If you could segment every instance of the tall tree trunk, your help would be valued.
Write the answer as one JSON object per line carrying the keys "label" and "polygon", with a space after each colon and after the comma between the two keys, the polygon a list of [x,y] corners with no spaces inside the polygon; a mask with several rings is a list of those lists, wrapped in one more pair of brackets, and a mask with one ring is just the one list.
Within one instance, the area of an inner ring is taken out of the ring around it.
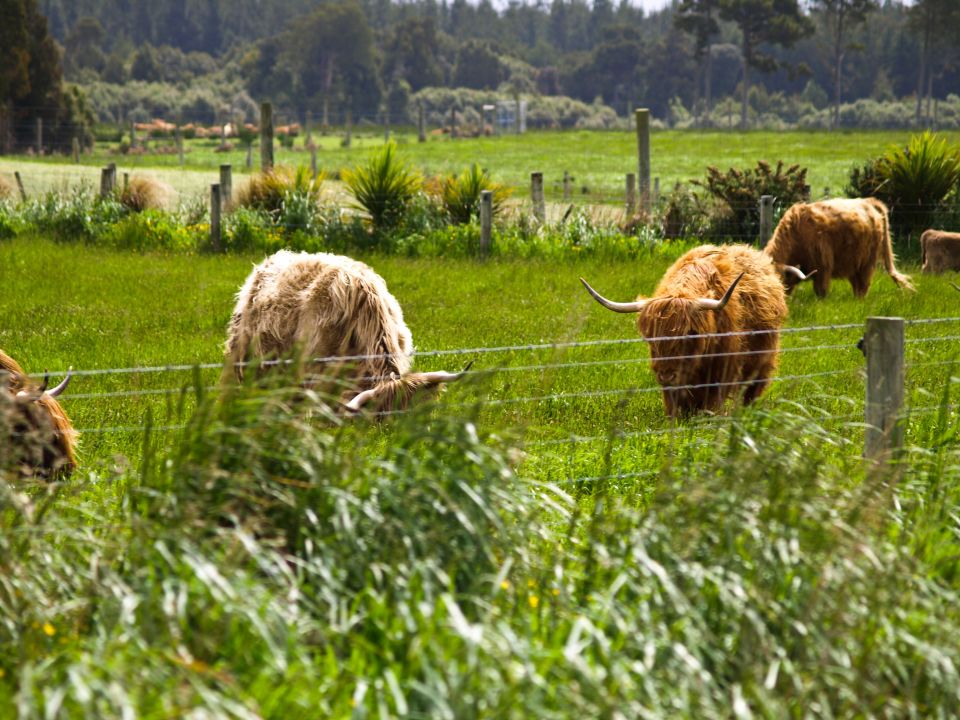
{"label": "tall tree trunk", "polygon": [[705,73],[704,103],[705,105],[705,122],[708,126],[710,122],[712,99],[712,44],[708,44],[707,49]]}
{"label": "tall tree trunk", "polygon": [[749,63],[746,43],[743,50],[742,67],[743,65],[742,93],[741,108],[741,129],[747,130],[748,126],[748,107],[749,85]]}
{"label": "tall tree trunk", "polygon": [[927,88],[926,97],[925,120],[925,127],[930,128],[932,124],[932,95],[933,75],[932,68],[928,67]]}
{"label": "tall tree trunk", "polygon": [[921,127],[922,115],[922,101],[924,93],[924,87],[927,70],[927,61],[930,32],[930,19],[928,14],[924,18],[923,38],[919,68],[918,83],[916,97],[915,124]]}
{"label": "tall tree trunk", "polygon": [[834,106],[833,117],[831,125],[832,129],[839,128],[840,106],[842,98],[842,65],[844,57],[843,38],[843,31],[844,9],[842,3],[839,3],[837,7],[836,29],[835,40],[834,87]]}

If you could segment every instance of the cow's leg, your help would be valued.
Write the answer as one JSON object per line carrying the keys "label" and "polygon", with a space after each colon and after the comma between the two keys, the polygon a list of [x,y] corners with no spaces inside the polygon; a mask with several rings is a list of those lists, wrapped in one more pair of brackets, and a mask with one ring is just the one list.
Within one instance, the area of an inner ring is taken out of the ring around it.
{"label": "cow's leg", "polygon": [[831,280],[831,272],[821,269],[813,276],[814,289],[817,296],[821,298],[826,297],[829,291]]}
{"label": "cow's leg", "polygon": [[860,268],[850,279],[851,284],[854,296],[860,298],[864,297],[867,293],[871,284],[874,267],[875,266],[871,265]]}

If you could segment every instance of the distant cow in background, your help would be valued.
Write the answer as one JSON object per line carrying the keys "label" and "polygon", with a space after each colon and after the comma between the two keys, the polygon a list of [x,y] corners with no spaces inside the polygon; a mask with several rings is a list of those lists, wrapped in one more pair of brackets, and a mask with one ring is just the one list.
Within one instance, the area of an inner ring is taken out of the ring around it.
{"label": "distant cow in background", "polygon": [[[412,335],[404,321],[401,308],[381,277],[365,264],[344,256],[322,253],[313,254],[279,251],[256,266],[241,287],[229,327],[223,380],[243,379],[245,361],[293,360],[297,369],[315,358],[352,358],[336,362],[340,368],[349,363],[350,372],[339,375],[351,385],[340,397],[348,411],[356,412],[365,406],[380,411],[405,408],[416,393],[459,379],[464,373],[433,372],[411,373]],[[303,385],[317,388],[322,378],[311,372]],[[261,363],[259,373],[269,367]]]}
{"label": "distant cow in background", "polygon": [[638,313],[637,328],[649,344],[653,370],[662,388],[666,413],[670,416],[680,416],[702,411],[720,412],[728,396],[742,394],[743,404],[749,404],[767,388],[778,365],[779,331],[787,315],[784,286],[771,260],[761,252],[745,245],[712,246],[706,245],[687,252],[668,269],[651,298],[638,298],[635,302],[614,303],[601,296],[581,277],[581,281],[595,299],[610,310],[625,313]]}
{"label": "distant cow in background", "polygon": [[922,251],[922,273],[938,274],[947,271],[960,271],[960,233],[928,229],[922,234],[920,239]]}
{"label": "distant cow in background", "polygon": [[[867,293],[877,264],[881,260],[894,282],[902,288],[914,290],[909,277],[898,272],[895,266],[889,228],[888,210],[882,202],[874,198],[860,199],[838,199],[795,204],[786,211],[764,250],[778,265],[796,266],[808,274],[817,273],[813,278],[815,292],[820,297],[827,296],[832,278],[845,278],[849,280],[855,296],[862,297]],[[797,280],[788,272],[783,279],[789,293]]]}
{"label": "distant cow in background", "polygon": [[77,433],[56,398],[66,389],[71,377],[71,371],[60,384],[48,390],[48,377],[41,386],[33,382],[14,359],[0,351],[0,470],[11,470],[21,477],[33,476],[51,478],[69,475],[77,466],[76,449]]}

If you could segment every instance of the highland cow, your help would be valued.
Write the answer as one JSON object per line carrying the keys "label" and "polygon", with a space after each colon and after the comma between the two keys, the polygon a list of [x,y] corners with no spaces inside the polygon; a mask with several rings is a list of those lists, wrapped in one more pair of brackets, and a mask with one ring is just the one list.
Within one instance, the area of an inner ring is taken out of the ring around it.
{"label": "highland cow", "polygon": [[[816,273],[813,279],[814,289],[818,297],[826,297],[833,277],[849,279],[856,298],[866,296],[877,265],[881,260],[894,282],[902,288],[913,290],[910,278],[896,270],[889,229],[888,210],[882,202],[874,198],[861,199],[838,199],[796,204],[790,207],[783,216],[764,250],[779,266],[790,265],[810,274]],[[789,294],[798,280],[789,273],[785,273],[784,282]]]}
{"label": "highland cow", "polygon": [[928,229],[922,234],[920,239],[922,251],[922,273],[938,274],[948,271],[960,271],[960,233]]}
{"label": "highland cow", "polygon": [[662,388],[666,413],[670,416],[683,416],[702,411],[720,412],[729,396],[742,394],[743,405],[749,404],[767,388],[778,365],[779,331],[787,315],[784,287],[773,263],[762,253],[745,245],[712,246],[705,245],[687,252],[667,270],[651,298],[640,298],[630,303],[614,303],[602,297],[581,278],[585,287],[598,302],[615,312],[638,313],[637,328],[650,346],[652,368]]}
{"label": "highland cow", "polygon": [[[339,396],[345,410],[355,413],[365,406],[380,411],[405,408],[417,392],[438,388],[441,384],[459,379],[464,373],[433,372],[411,373],[412,335],[404,321],[400,306],[381,277],[365,264],[343,256],[321,253],[314,254],[279,251],[256,266],[240,289],[228,331],[223,381],[243,380],[246,361],[255,360],[261,375],[282,360],[290,360],[305,387],[318,389],[334,375],[349,386]],[[335,364],[331,373],[302,372],[318,359]]]}
{"label": "highland cow", "polygon": [[18,363],[0,350],[0,470],[10,470],[23,477],[55,478],[68,476],[77,466],[76,449],[77,434],[64,410],[56,399],[66,388],[71,378],[71,370],[59,385],[48,390],[48,378],[39,386],[33,383]]}

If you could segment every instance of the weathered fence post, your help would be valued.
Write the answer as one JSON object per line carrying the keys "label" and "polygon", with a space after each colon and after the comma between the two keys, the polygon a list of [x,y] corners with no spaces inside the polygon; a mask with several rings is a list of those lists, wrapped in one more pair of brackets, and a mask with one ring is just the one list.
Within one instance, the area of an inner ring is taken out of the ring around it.
{"label": "weathered fence post", "polygon": [[449,133],[451,138],[455,138],[458,137],[457,120],[457,111],[455,106],[451,106],[451,110],[450,125],[450,129]]}
{"label": "weathered fence post", "polygon": [[129,186],[129,181],[130,177],[129,172],[124,172],[123,175],[123,189],[124,191],[128,190]]}
{"label": "weathered fence post", "polygon": [[488,190],[482,190],[480,200],[480,251],[481,257],[486,257],[490,250],[492,231],[492,191]]}
{"label": "weathered fence post", "polygon": [[131,120],[130,125],[130,149],[136,149],[137,145],[137,138],[136,131],[135,122]]}
{"label": "weathered fence post", "polygon": [[101,169],[101,177],[100,194],[101,198],[108,198],[113,194],[115,183],[115,166],[109,165]]}
{"label": "weathered fence post", "polygon": [[564,171],[563,184],[563,197],[564,201],[569,201],[571,197],[571,183],[572,181],[568,171]]}
{"label": "weathered fence post", "polygon": [[260,130],[261,171],[265,172],[272,170],[274,163],[274,152],[273,143],[274,133],[272,104],[268,102],[261,103]]}
{"label": "weathered fence post", "polygon": [[245,160],[246,169],[248,170],[252,169],[253,165],[252,152],[253,154],[252,147],[252,142],[247,145],[246,162]]}
{"label": "weathered fence post", "polygon": [[759,235],[758,242],[761,247],[765,246],[772,234],[773,230],[773,209],[774,197],[770,195],[762,195],[760,199],[759,211],[760,215]]}
{"label": "weathered fence post", "polygon": [[80,161],[80,143],[78,137],[74,136],[72,139],[72,153],[74,161],[77,165]]}
{"label": "weathered fence post", "polygon": [[543,183],[543,172],[535,172],[531,174],[531,196],[534,216],[543,224],[546,216]]}
{"label": "weathered fence post", "polygon": [[14,174],[22,202],[26,202],[27,197],[22,179],[19,171],[15,171]]}
{"label": "weathered fence post", "polygon": [[863,341],[867,364],[865,415],[866,426],[864,456],[869,459],[884,460],[903,445],[903,428],[900,415],[904,397],[904,365],[905,323],[903,318],[868,317]]}
{"label": "weathered fence post", "polygon": [[390,139],[390,121],[389,108],[385,108],[383,115],[384,143],[388,143]]}
{"label": "weathered fence post", "polygon": [[42,117],[36,117],[36,135],[37,155],[43,155],[43,121]]}
{"label": "weathered fence post", "polygon": [[311,161],[311,170],[312,178],[316,179],[318,175],[317,149],[316,145],[310,145]]}
{"label": "weathered fence post", "polygon": [[220,194],[223,208],[228,211],[232,206],[232,164],[220,164]]}
{"label": "weathered fence post", "polygon": [[626,197],[625,210],[627,218],[633,218],[636,213],[636,205],[637,201],[636,190],[636,176],[633,172],[626,175]]}
{"label": "weathered fence post", "polygon": [[654,178],[653,186],[652,203],[654,207],[659,203],[660,193],[660,180],[659,176]]}
{"label": "weathered fence post", "polygon": [[638,148],[638,176],[640,203],[640,209],[644,212],[649,212],[650,208],[650,117],[649,109],[635,109],[635,118]]}
{"label": "weathered fence post", "polygon": [[221,211],[222,205],[221,192],[221,188],[219,184],[212,184],[210,188],[210,241],[211,249],[216,252],[220,252],[222,248],[221,223]]}
{"label": "weathered fence post", "polygon": [[425,113],[422,100],[418,105],[418,142],[422,143],[426,141],[425,122]]}
{"label": "weathered fence post", "polygon": [[349,107],[346,112],[345,127],[345,136],[341,146],[348,148],[351,146],[352,138],[352,111]]}

